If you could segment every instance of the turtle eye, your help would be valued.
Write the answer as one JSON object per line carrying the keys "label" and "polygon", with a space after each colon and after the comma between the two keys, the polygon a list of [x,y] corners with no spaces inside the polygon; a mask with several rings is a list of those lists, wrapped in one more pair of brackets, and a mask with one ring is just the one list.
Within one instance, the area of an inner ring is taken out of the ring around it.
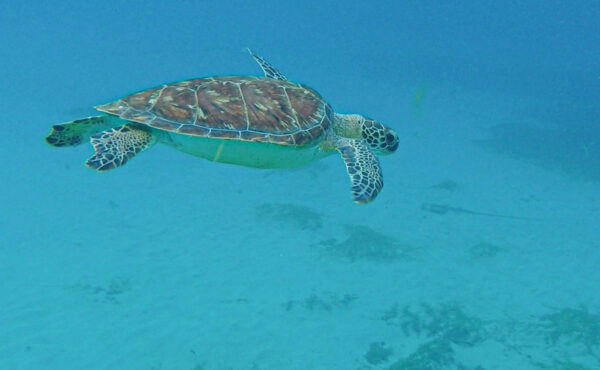
{"label": "turtle eye", "polygon": [[385,139],[387,146],[387,150],[391,152],[395,152],[397,149],[399,145],[399,140],[397,134],[392,130],[387,128],[386,132]]}

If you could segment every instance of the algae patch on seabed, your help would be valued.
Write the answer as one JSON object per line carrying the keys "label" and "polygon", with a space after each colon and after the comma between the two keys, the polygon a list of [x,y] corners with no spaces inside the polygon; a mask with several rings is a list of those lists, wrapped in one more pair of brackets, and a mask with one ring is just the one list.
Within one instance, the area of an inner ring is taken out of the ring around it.
{"label": "algae patch on seabed", "polygon": [[386,346],[384,342],[374,342],[371,343],[367,352],[364,357],[367,362],[372,365],[376,365],[384,363],[388,361],[390,356],[393,354],[393,350]]}
{"label": "algae patch on seabed", "polygon": [[587,308],[564,308],[559,311],[539,317],[542,322],[542,329],[545,335],[546,341],[550,345],[555,346],[563,341],[568,345],[582,345],[586,350],[588,354],[598,357],[598,351],[600,344],[600,315],[588,312]]}
{"label": "algae patch on seabed", "polygon": [[491,243],[483,242],[474,245],[468,249],[468,254],[470,259],[478,261],[481,260],[490,259],[494,257],[498,254],[504,249]]}
{"label": "algae patch on seabed", "polygon": [[[435,305],[422,304],[402,306],[395,304],[378,318],[392,327],[397,327],[403,344],[411,341],[417,348],[411,347],[412,353],[404,349],[403,357],[397,357],[389,369],[481,369],[489,367],[498,368],[498,356],[510,356],[518,368],[536,368],[548,370],[590,370],[600,368],[600,314],[591,313],[587,308],[562,308],[548,314],[535,317],[534,321],[521,322],[513,319],[488,321],[465,313],[459,305],[454,303],[444,303]],[[460,363],[461,359],[466,360],[471,357],[490,363],[470,364]],[[496,355],[489,353],[491,348],[499,351]],[[488,354],[482,358],[480,354]],[[392,346],[396,352],[401,352]]]}
{"label": "algae patch on seabed", "polygon": [[328,293],[324,295],[318,295],[313,293],[304,299],[298,300],[290,300],[284,304],[286,311],[291,311],[300,308],[313,312],[315,311],[330,312],[336,309],[343,309],[349,307],[354,301],[358,299],[358,296],[346,293],[341,297],[333,293]]}
{"label": "algae patch on seabed", "polygon": [[115,303],[120,303],[118,297],[131,289],[131,284],[130,279],[112,278],[107,285],[103,286],[83,284],[67,287],[73,290],[85,293],[91,293],[94,297],[94,301],[99,301]]}
{"label": "algae patch on seabed", "polygon": [[435,339],[420,345],[417,349],[408,356],[393,363],[389,368],[389,370],[437,370],[447,368],[455,363],[455,358],[453,349],[449,341],[442,339]]}
{"label": "algae patch on seabed", "polygon": [[564,360],[555,360],[550,363],[534,363],[533,365],[541,369],[546,370],[592,370],[592,368],[586,367],[580,364],[574,362],[568,359]]}
{"label": "algae patch on seabed", "polygon": [[416,247],[402,243],[397,239],[391,236],[380,233],[366,226],[356,225],[344,225],[344,229],[346,236],[342,241],[335,238],[328,239],[321,242],[316,246],[328,255],[343,258],[352,262],[363,260],[374,262],[391,262],[402,259],[413,257]]}
{"label": "algae patch on seabed", "polygon": [[600,368],[600,314],[594,314],[584,307],[563,307],[545,315],[535,316],[535,320],[526,322],[520,322],[513,320],[509,322],[498,322],[494,329],[495,339],[514,355],[527,358],[530,364],[536,368],[551,370],[591,370]]}
{"label": "algae patch on seabed", "polygon": [[454,192],[459,191],[460,187],[458,183],[452,180],[445,180],[430,186],[431,189],[436,190],[443,190],[449,192]]}
{"label": "algae patch on seabed", "polygon": [[393,326],[398,326],[406,337],[414,335],[421,337],[426,340],[406,357],[401,358],[391,365],[390,370],[433,370],[449,368],[466,369],[478,369],[482,367],[468,367],[457,362],[455,358],[454,346],[465,348],[471,348],[487,339],[487,332],[484,327],[484,322],[479,318],[467,315],[457,303],[443,303],[436,306],[422,304],[414,308],[408,305],[401,308],[396,304],[381,316],[381,320]]}
{"label": "algae patch on seabed", "polygon": [[257,207],[257,217],[260,219],[267,219],[283,225],[288,225],[299,228],[303,230],[316,231],[321,229],[323,225],[323,219],[322,215],[306,207],[296,205],[288,203],[279,203],[275,204],[271,203],[265,203]]}
{"label": "algae patch on seabed", "polygon": [[413,334],[419,335],[424,334],[427,338],[444,339],[461,346],[472,346],[485,340],[487,334],[482,320],[476,317],[465,314],[462,310],[460,306],[454,303],[443,303],[435,307],[426,304],[422,304],[419,311],[413,309],[408,305],[400,309],[396,304],[380,318],[389,324],[398,325],[406,336]]}

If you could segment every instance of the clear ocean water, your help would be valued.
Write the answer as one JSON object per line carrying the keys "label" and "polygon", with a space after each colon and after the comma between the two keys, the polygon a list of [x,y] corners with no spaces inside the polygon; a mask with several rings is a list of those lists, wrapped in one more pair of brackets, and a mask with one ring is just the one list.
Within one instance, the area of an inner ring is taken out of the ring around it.
{"label": "clear ocean water", "polygon": [[[596,1],[344,1],[192,1],[54,2],[5,0],[0,15],[0,108],[3,113],[0,140],[0,369],[396,369],[600,369],[600,3]],[[53,148],[43,142],[52,125],[96,114],[92,107],[165,82],[217,75],[261,75],[261,70],[244,49],[250,46],[291,79],[318,90],[337,112],[366,114],[392,127],[400,136],[399,150],[380,158],[386,185],[374,203],[354,205],[343,161],[337,154],[294,170],[264,170],[214,163],[158,145],[111,172],[99,173],[84,167],[93,147]]]}

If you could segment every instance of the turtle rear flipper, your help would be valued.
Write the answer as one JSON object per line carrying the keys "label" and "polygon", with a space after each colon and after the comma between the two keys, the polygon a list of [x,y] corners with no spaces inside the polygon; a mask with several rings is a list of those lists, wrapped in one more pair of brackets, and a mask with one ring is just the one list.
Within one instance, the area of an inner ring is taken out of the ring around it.
{"label": "turtle rear flipper", "polygon": [[367,203],[375,199],[377,195],[383,187],[383,178],[381,169],[378,161],[376,157],[362,141],[344,138],[337,140],[337,149],[344,160],[352,185],[352,193],[354,202],[361,204]]}
{"label": "turtle rear flipper", "polygon": [[99,133],[91,137],[91,142],[95,150],[95,154],[87,160],[86,165],[90,168],[100,171],[106,171],[123,165],[130,159],[140,152],[152,146],[157,140],[150,129],[140,126],[127,124],[119,127],[113,128]]}
{"label": "turtle rear flipper", "polygon": [[248,48],[248,51],[258,64],[259,64],[265,75],[265,77],[274,79],[279,80],[285,81],[289,80],[274,67],[263,58],[256,54]]}
{"label": "turtle rear flipper", "polygon": [[84,118],[61,124],[54,125],[50,133],[45,139],[46,143],[55,147],[76,146],[86,142],[89,137],[114,126],[113,121],[109,116],[103,115]]}

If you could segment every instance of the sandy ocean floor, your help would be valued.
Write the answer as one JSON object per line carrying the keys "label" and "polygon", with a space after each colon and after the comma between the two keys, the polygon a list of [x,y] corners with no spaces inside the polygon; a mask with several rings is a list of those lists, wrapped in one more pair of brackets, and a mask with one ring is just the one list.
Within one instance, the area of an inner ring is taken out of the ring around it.
{"label": "sandy ocean floor", "polygon": [[[400,121],[391,123],[403,138],[398,153],[381,159],[386,186],[375,203],[360,207],[350,201],[349,186],[342,162],[336,155],[299,170],[263,171],[209,163],[157,145],[119,170],[100,175],[82,166],[91,150],[87,145],[66,151],[47,148],[13,158],[0,171],[14,185],[4,190],[0,230],[6,239],[0,246],[0,369],[573,369],[600,368],[600,296],[598,290],[600,253],[597,224],[600,214],[600,192],[596,174],[553,168],[512,152],[492,128],[507,123],[547,125],[541,118],[523,112],[541,111],[549,103],[445,86],[429,86],[421,101],[399,111]],[[23,145],[43,145],[41,132],[21,137]]]}
{"label": "sandy ocean floor", "polygon": [[[261,1],[209,1],[45,2],[8,0],[0,16],[0,211],[0,370],[140,369],[183,370],[600,370],[600,238],[600,179],[598,13],[597,2],[442,2],[428,0],[393,2]],[[336,154],[301,169],[269,171],[214,164],[159,145],[133,159],[122,168],[99,175],[83,166],[93,150],[88,144],[69,149],[51,148],[42,142],[52,125],[94,114],[93,106],[165,82],[212,75],[261,74],[245,49],[251,47],[293,80],[316,88],[339,113],[363,113],[393,127],[401,137],[398,153],[381,158],[386,187],[373,204],[353,205],[343,162]]]}

